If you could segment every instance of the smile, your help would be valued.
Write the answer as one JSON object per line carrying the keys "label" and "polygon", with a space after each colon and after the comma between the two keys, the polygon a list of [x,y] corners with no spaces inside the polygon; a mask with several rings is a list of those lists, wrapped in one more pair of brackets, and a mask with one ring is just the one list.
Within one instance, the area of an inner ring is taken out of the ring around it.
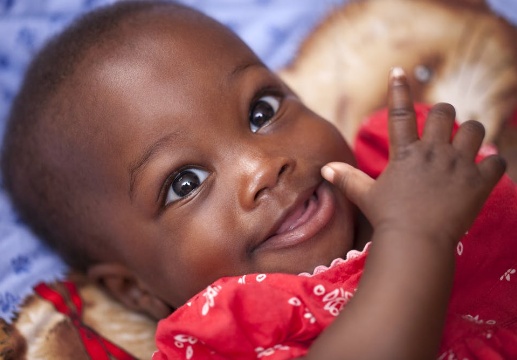
{"label": "smile", "polygon": [[328,183],[322,181],[313,192],[305,196],[301,196],[299,200],[290,208],[285,213],[275,225],[271,235],[263,242],[258,246],[256,250],[274,250],[291,247],[302,243],[312,238],[328,225],[333,217],[336,207],[335,199]]}

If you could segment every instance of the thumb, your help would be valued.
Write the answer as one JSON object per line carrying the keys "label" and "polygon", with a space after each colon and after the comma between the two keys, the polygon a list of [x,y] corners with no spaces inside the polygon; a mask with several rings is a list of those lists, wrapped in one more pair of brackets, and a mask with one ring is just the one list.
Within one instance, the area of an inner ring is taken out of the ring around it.
{"label": "thumb", "polygon": [[322,176],[328,181],[336,186],[347,198],[358,206],[364,214],[367,209],[367,202],[366,200],[369,192],[375,181],[365,173],[354,167],[348,164],[339,162],[332,162],[325,165],[321,170]]}

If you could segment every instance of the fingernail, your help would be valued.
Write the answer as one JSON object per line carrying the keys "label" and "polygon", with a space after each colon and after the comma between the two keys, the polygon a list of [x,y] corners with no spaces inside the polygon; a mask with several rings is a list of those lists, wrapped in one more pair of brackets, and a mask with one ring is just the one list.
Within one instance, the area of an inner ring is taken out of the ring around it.
{"label": "fingernail", "polygon": [[332,182],[333,182],[335,175],[335,170],[333,169],[329,166],[326,165],[322,167],[321,172],[322,175],[327,181]]}
{"label": "fingernail", "polygon": [[401,83],[405,77],[405,71],[400,67],[393,67],[390,71],[390,76],[392,80],[395,84]]}

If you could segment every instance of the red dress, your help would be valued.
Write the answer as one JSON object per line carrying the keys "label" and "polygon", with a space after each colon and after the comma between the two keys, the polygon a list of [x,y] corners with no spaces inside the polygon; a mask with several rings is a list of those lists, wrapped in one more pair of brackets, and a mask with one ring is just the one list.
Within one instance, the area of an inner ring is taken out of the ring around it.
{"label": "red dress", "polygon": [[[153,360],[170,359],[293,359],[304,355],[322,330],[332,322],[353,295],[360,279],[368,251],[368,244],[362,252],[351,250],[345,259],[336,259],[330,267],[317,267],[313,276],[300,276],[285,274],[251,274],[240,277],[229,277],[218,280],[159,323],[156,335],[158,351],[153,354]],[[456,251],[457,263],[453,289],[444,332],[438,358],[450,360],[477,359],[517,359],[517,187],[506,175],[496,187],[470,230],[459,242]],[[369,118],[359,133],[356,145],[356,155],[359,167],[373,177],[378,176],[387,163],[388,150],[387,113],[382,111]],[[422,130],[428,107],[416,106],[419,128]],[[492,151],[489,147],[482,147],[480,157]]]}

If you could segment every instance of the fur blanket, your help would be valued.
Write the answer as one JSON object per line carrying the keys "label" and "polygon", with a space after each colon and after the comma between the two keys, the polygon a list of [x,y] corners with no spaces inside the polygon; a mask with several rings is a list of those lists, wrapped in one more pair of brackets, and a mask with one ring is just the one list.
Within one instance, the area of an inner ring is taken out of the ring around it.
{"label": "fur blanket", "polygon": [[[90,359],[81,340],[79,330],[72,318],[64,315],[56,310],[52,304],[35,294],[28,297],[22,307],[16,322],[10,325],[1,320],[0,341],[0,359],[7,360],[17,360],[24,359],[37,360],[42,359],[63,360],[67,359],[85,360]],[[156,322],[144,315],[132,312],[111,298],[97,285],[90,282],[83,276],[73,273],[68,279],[76,284],[83,304],[83,310],[82,323],[106,339],[119,346],[138,359],[149,359],[155,350],[154,337]],[[67,294],[61,283],[55,283],[50,286],[61,293]]]}

